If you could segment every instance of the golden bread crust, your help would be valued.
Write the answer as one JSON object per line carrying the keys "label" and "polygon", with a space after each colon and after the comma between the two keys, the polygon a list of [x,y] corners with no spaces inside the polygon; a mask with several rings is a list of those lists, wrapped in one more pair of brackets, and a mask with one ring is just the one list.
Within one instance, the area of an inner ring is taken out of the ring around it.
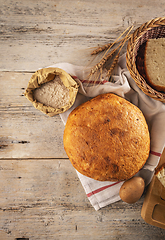
{"label": "golden bread crust", "polygon": [[147,125],[144,117],[141,111],[135,106],[123,98],[111,93],[102,94],[79,106],[70,113],[65,127],[63,140],[64,144],[64,148],[69,158],[75,169],[84,175],[99,181],[106,181],[125,180],[130,178],[138,172],[144,165],[149,155],[150,145],[150,139]]}

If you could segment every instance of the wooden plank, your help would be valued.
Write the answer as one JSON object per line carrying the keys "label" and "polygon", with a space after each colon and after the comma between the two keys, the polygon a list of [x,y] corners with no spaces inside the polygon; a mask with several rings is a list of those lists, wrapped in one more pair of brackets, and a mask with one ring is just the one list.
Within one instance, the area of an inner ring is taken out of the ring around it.
{"label": "wooden plank", "polygon": [[45,159],[41,160],[0,160],[0,238],[7,240],[25,237],[31,240],[40,240],[47,239],[52,240],[57,239],[83,239],[121,239],[127,240],[152,239],[164,239],[165,235],[165,230],[160,229],[147,224],[143,220],[140,215],[141,208],[144,197],[135,204],[130,205],[120,201],[97,211],[91,206],[87,198],[75,171],[69,161],[59,159],[55,160],[51,159],[49,160]]}
{"label": "wooden plank", "polygon": [[148,223],[157,227],[165,229],[165,199],[163,199],[163,197],[165,193],[165,189],[161,183],[156,176],[154,176],[151,182],[149,187],[145,198],[143,204],[141,214],[142,218]]}
{"label": "wooden plank", "polygon": [[[21,1],[1,0],[0,5],[1,34],[0,43],[1,60],[0,65],[0,71],[11,71],[0,73],[0,130],[0,219],[0,239],[7,240],[21,238],[27,238],[31,240],[57,239],[122,239],[126,240],[133,239],[165,239],[165,231],[145,223],[140,214],[144,196],[135,205],[129,205],[120,201],[96,212],[90,204],[78,178],[65,153],[62,141],[64,126],[59,116],[50,118],[37,110],[31,104],[23,95],[25,89],[32,73],[38,69],[59,62],[67,62],[86,66],[90,63],[89,48],[112,41],[129,26],[134,23],[137,27],[152,18],[164,16],[164,0],[160,0],[155,8],[155,1],[146,2],[141,0],[134,1],[130,0],[121,0],[117,1],[109,0],[98,1],[70,0],[66,1],[38,0]],[[19,73],[15,71],[24,71]]]}
{"label": "wooden plank", "polygon": [[89,48],[97,46],[99,44],[104,44],[117,37],[129,26],[133,24],[137,27],[153,18],[164,16],[164,0],[159,0],[159,4],[155,5],[155,1],[148,2],[140,0],[135,1],[129,0],[120,0],[116,1],[110,0],[97,1],[93,0],[89,1],[66,0],[57,1],[47,0],[43,1],[23,0],[14,1],[10,0],[0,0],[0,6],[1,32],[0,45],[1,59],[4,59],[0,63],[0,70],[14,70],[35,71],[36,69],[51,65],[58,62],[69,62],[74,64],[83,65],[89,64]]}
{"label": "wooden plank", "polygon": [[[142,218],[148,223],[155,226],[165,229],[165,189],[161,183],[156,176],[154,176],[150,184],[146,195],[144,200],[142,208],[141,213]],[[165,147],[164,150],[160,159],[158,166],[160,166],[165,163]]]}
{"label": "wooden plank", "polygon": [[31,73],[0,72],[0,116],[0,130],[1,128],[0,137],[0,158],[63,158],[67,156],[63,148],[63,136],[64,126],[59,116],[49,117],[33,107],[32,103],[27,100],[23,94],[30,78],[33,73]]}

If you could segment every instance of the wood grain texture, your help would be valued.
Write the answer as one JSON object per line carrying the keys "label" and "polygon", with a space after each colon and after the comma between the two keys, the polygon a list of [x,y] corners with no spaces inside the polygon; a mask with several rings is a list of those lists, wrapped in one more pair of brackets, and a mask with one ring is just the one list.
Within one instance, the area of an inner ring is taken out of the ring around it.
{"label": "wood grain texture", "polygon": [[59,115],[53,117],[49,117],[33,107],[32,103],[25,98],[24,93],[25,89],[27,86],[28,82],[32,75],[31,73],[0,72],[0,94],[1,98],[0,105],[0,111],[1,115],[0,124],[1,129],[0,142],[0,158],[56,158],[56,157],[60,158],[67,157],[63,147],[63,136],[64,126]]}
{"label": "wood grain texture", "polygon": [[32,73],[41,68],[60,62],[67,62],[79,65],[89,66],[91,59],[89,53],[96,46],[104,44],[114,40],[129,26],[133,24],[137,27],[155,17],[161,17],[165,15],[164,0],[160,0],[158,4],[153,0],[117,0],[90,1],[84,0],[46,0],[42,1],[36,0],[16,0],[0,0],[0,51],[1,55],[0,68],[0,240],[13,240],[24,237],[30,240],[61,240],[65,239],[80,240],[89,239],[93,240],[108,239],[115,240],[120,239],[127,240],[131,239],[158,240],[165,240],[165,230],[149,225],[140,217],[144,196],[135,205],[129,205],[120,201],[110,205],[96,212],[91,205],[71,164],[63,148],[63,134],[64,126],[59,116],[50,118],[34,108],[30,102],[23,95]]}
{"label": "wood grain texture", "polygon": [[117,0],[119,1],[109,0],[97,1],[93,0],[89,1],[66,0],[43,0],[45,1],[34,0],[24,1],[2,0],[0,2],[1,35],[0,42],[0,49],[1,55],[0,70],[22,70],[29,71],[51,65],[58,62],[68,62],[80,65],[88,65],[89,49],[100,44],[104,44],[115,39],[129,26],[133,24],[137,27],[143,23],[148,21],[153,18],[160,17],[165,15],[164,4],[164,0],[160,0],[155,7],[155,1],[129,0]]}
{"label": "wood grain texture", "polygon": [[122,239],[126,240],[139,239],[163,239],[165,236],[165,232],[161,229],[151,226],[145,223],[140,216],[141,206],[144,199],[143,198],[133,205],[126,204],[121,201],[117,202],[98,211],[94,211],[89,202],[84,192],[75,171],[68,160],[53,159],[47,160],[46,159],[40,160],[0,160],[0,223],[1,229],[0,233],[5,236],[4,240],[14,238],[25,237],[31,240],[56,239],[83,239]]}
{"label": "wood grain texture", "polygon": [[149,187],[143,203],[141,214],[142,218],[148,223],[161,228],[165,229],[165,190],[163,186],[156,176],[154,176]]}

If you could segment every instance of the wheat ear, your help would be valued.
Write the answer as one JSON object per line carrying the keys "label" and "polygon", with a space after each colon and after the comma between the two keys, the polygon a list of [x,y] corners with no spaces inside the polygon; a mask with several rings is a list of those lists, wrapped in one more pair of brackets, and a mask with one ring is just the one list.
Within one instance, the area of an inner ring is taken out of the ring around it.
{"label": "wheat ear", "polygon": [[92,68],[90,73],[89,76],[89,77],[95,73],[97,71],[102,68],[105,63],[106,63],[109,58],[113,56],[117,49],[115,49],[111,51],[107,56],[103,57],[99,63],[94,66],[94,68]]}
{"label": "wheat ear", "polygon": [[116,56],[115,57],[111,66],[107,73],[107,77],[111,77],[110,76],[116,65],[118,61],[120,54],[121,51],[125,43],[131,36],[129,36],[130,31],[131,32],[133,25],[128,32],[123,42],[121,42],[123,43],[119,45],[120,47],[120,48]]}
{"label": "wheat ear", "polygon": [[[97,54],[106,50],[109,48],[109,49],[112,48],[113,44],[114,46],[114,43],[109,43],[107,44],[106,44],[102,46],[95,49],[91,54],[92,55],[97,55]],[[125,39],[125,37],[115,42],[116,45],[117,44],[121,42]]]}
{"label": "wheat ear", "polygon": [[[133,27],[133,26],[129,27],[114,41],[114,42],[110,44],[106,44],[106,46],[104,47],[106,51],[103,56],[99,63],[96,64],[91,70],[88,76],[89,81],[90,79],[98,70],[102,69],[104,65],[115,53],[119,48],[119,51],[114,59],[112,64],[108,72],[108,76],[110,75],[116,64],[118,60],[120,52],[126,41],[130,38],[129,34],[131,31]],[[116,43],[120,43],[119,46],[118,46],[109,53],[108,52]],[[119,39],[127,32],[126,36],[120,40]]]}
{"label": "wheat ear", "polygon": [[[117,43],[118,43],[126,38],[124,37],[123,39],[119,40],[128,30],[130,32],[132,30],[133,26],[128,27],[127,30],[126,28],[122,34],[120,34],[120,35],[114,42],[109,44],[109,46],[110,47],[107,46],[107,49],[104,50],[107,50],[104,55],[108,54],[107,53],[110,49],[111,48]],[[127,33],[126,37],[127,37],[128,33]],[[108,45],[107,43],[106,46],[107,45]]]}
{"label": "wheat ear", "polygon": [[95,55],[99,53],[108,49],[108,50],[114,46],[116,44],[124,40],[125,37],[120,40],[117,39],[119,39],[131,28],[133,27],[132,26],[128,27],[113,43],[109,43],[104,45],[101,47],[99,47],[92,52],[91,55]]}
{"label": "wheat ear", "polygon": [[109,78],[117,63],[119,58],[120,52],[118,52],[114,59],[112,64],[110,68],[107,73],[107,77]]}
{"label": "wheat ear", "polygon": [[102,68],[105,63],[113,56],[118,49],[118,47],[119,49],[121,45],[123,45],[124,40],[125,42],[125,38],[128,39],[127,38],[127,37],[124,38],[123,37],[122,42],[118,45],[120,46],[118,46],[105,56],[101,59],[99,63],[97,64],[92,68],[90,73],[88,77],[89,77],[95,73],[97,71]]}
{"label": "wheat ear", "polygon": [[97,48],[91,52],[91,55],[95,55],[107,49],[112,46],[112,43],[107,43],[109,44],[106,44],[102,46]]}

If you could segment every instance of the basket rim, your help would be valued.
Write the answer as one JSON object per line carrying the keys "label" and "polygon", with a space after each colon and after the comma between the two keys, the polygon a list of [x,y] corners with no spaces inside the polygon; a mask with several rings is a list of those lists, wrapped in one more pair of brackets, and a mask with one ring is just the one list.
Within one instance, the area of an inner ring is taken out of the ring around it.
{"label": "basket rim", "polygon": [[140,39],[149,31],[157,27],[157,28],[161,28],[161,27],[165,28],[165,17],[160,17],[151,20],[143,24],[134,31],[131,36],[128,42],[127,47],[126,60],[126,64],[131,76],[141,90],[147,95],[156,100],[158,100],[165,103],[165,93],[161,92],[158,91],[152,88],[140,74],[137,68],[135,63],[136,59],[135,48],[137,53],[137,43],[138,45]]}

